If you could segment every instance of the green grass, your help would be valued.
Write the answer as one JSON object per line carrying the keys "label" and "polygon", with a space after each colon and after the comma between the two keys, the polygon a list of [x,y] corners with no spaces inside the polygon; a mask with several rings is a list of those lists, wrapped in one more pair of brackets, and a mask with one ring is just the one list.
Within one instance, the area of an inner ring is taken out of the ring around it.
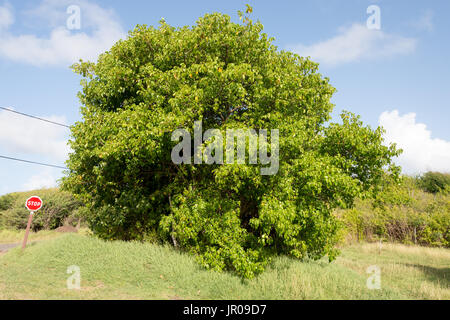
{"label": "green grass", "polygon": [[[331,264],[324,261],[308,262],[297,261],[284,257],[277,258],[267,271],[255,279],[243,281],[232,274],[208,271],[200,268],[192,257],[166,246],[128,242],[106,242],[89,236],[74,234],[65,234],[57,238],[30,245],[24,252],[19,247],[0,256],[0,299],[411,299],[449,299],[450,249],[409,247],[398,245],[385,245],[380,255],[375,244],[356,245],[343,249],[342,255]],[[374,263],[381,268],[382,290],[369,290],[366,286],[366,268]],[[80,266],[81,273],[81,290],[67,290],[67,268],[72,265]]]}

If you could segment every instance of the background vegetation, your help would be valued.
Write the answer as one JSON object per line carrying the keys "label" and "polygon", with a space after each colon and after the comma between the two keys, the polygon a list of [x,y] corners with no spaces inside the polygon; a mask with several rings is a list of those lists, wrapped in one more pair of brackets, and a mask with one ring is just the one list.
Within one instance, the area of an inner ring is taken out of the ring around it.
{"label": "background vegetation", "polygon": [[399,242],[407,244],[417,244],[429,246],[437,246],[450,247],[450,195],[448,191],[450,186],[449,174],[435,173],[429,172],[417,177],[403,176],[398,183],[388,179],[386,180],[382,191],[374,199],[358,200],[353,208],[345,210],[338,210],[336,214],[346,227],[342,231],[346,241],[380,241]]}

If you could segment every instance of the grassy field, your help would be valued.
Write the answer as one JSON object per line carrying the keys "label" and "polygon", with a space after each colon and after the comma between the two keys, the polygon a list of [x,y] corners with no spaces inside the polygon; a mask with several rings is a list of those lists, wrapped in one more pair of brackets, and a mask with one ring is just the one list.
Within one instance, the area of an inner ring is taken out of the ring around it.
{"label": "grassy field", "polygon": [[[363,244],[345,247],[337,261],[330,264],[324,261],[312,261],[302,262],[283,257],[277,258],[266,272],[252,280],[246,282],[231,274],[213,272],[201,269],[191,256],[160,245],[125,242],[105,242],[89,236],[76,234],[52,235],[50,240],[33,243],[23,253],[18,247],[0,256],[0,299],[450,299],[450,249],[411,247],[401,245],[383,245],[380,253],[378,244]],[[366,283],[368,276],[366,268],[375,264],[381,269],[381,290],[368,290]],[[67,268],[72,265],[79,266],[81,273],[81,290],[67,290]]]}

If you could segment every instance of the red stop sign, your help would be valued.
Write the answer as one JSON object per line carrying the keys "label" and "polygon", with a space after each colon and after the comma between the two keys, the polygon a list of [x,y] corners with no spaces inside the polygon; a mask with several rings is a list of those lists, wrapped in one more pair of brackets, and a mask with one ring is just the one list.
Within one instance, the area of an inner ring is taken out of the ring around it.
{"label": "red stop sign", "polygon": [[41,198],[37,197],[38,196],[34,196],[29,198],[28,198],[25,205],[28,210],[33,212],[39,210],[42,206],[42,202]]}

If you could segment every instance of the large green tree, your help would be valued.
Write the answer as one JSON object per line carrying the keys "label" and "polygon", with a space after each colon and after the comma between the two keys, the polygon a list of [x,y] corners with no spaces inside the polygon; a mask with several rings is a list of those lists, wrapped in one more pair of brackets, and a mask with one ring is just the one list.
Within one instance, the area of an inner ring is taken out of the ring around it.
{"label": "large green tree", "polygon": [[[336,206],[351,206],[354,198],[375,191],[385,170],[397,173],[390,159],[398,153],[394,146],[383,146],[382,130],[363,126],[359,118],[349,113],[344,113],[340,124],[328,124],[333,105],[329,100],[335,90],[318,71],[318,64],[290,52],[279,51],[262,31],[263,26],[239,12],[241,23],[231,23],[229,16],[217,13],[204,15],[193,27],[174,28],[162,21],[158,29],[139,24],[126,39],[118,42],[95,63],[82,61],[72,67],[82,76],[81,109],[83,120],[72,127],[71,147],[73,151],[67,163],[70,170],[64,181],[65,188],[80,196],[88,206],[87,217],[93,231],[102,238],[131,240],[155,237],[195,254],[205,268],[234,270],[243,277],[252,277],[263,269],[273,254],[286,254],[298,258],[309,257],[315,259],[328,255],[331,261],[335,256],[338,224],[331,213]],[[231,128],[279,129],[279,169],[275,175],[261,175],[262,164],[173,164],[170,152],[178,142],[171,139],[173,130],[185,128],[193,134],[194,122],[202,120],[203,130],[214,128],[224,131]]]}

